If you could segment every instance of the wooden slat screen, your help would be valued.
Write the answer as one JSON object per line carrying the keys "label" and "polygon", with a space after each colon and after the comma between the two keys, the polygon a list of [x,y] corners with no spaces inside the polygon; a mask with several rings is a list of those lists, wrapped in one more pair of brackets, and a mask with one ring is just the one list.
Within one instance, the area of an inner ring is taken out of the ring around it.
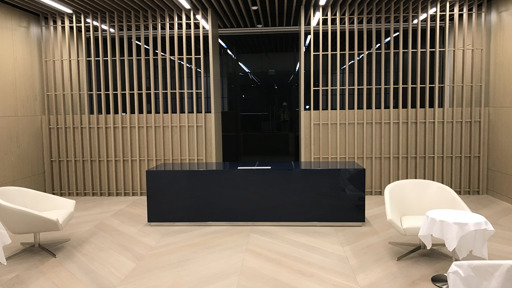
{"label": "wooden slat screen", "polygon": [[[461,194],[485,194],[485,78],[485,61],[486,1],[451,1],[342,1],[334,7],[318,7],[315,2],[311,7],[302,7],[301,38],[302,44],[311,34],[311,42],[301,53],[301,145],[301,161],[355,161],[364,166],[367,173],[367,194],[379,195],[391,181],[408,178],[432,179],[448,185]],[[317,10],[323,15],[317,25],[313,27],[313,18]]]}
{"label": "wooden slat screen", "polygon": [[[41,17],[46,113],[45,142],[46,152],[45,159],[47,191],[55,194],[67,196],[132,196],[145,194],[145,170],[163,162],[202,163],[220,161],[218,150],[220,122],[216,119],[220,112],[212,91],[215,60],[208,55],[213,55],[212,34],[216,28],[209,12],[187,10],[179,11],[150,7],[145,10],[117,12],[92,11],[88,14],[45,15]],[[209,24],[208,29],[201,21]]]}

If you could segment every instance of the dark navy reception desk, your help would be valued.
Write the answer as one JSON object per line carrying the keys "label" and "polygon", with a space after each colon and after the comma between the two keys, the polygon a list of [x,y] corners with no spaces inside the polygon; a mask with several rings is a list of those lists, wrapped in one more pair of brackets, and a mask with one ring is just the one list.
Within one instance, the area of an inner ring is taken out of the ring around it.
{"label": "dark navy reception desk", "polygon": [[264,222],[287,223],[313,222],[326,225],[335,224],[362,224],[365,220],[365,169],[355,162],[252,162],[250,163],[163,163],[146,171],[148,223],[220,222]]}

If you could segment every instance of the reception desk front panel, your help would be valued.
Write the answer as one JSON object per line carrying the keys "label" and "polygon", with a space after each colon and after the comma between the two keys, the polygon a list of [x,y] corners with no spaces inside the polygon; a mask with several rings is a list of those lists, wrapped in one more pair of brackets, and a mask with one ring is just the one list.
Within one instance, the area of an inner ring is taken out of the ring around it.
{"label": "reception desk front panel", "polygon": [[166,222],[330,222],[361,223],[365,221],[365,169],[354,162],[278,162],[266,163],[254,162],[252,163],[213,163],[161,164],[147,171],[147,201],[148,223]]}

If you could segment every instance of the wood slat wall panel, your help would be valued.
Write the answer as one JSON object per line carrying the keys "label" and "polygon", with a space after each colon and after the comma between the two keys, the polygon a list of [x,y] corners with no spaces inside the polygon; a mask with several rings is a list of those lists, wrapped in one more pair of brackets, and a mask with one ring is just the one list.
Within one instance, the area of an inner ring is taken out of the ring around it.
{"label": "wood slat wall panel", "polygon": [[[431,179],[447,184],[461,194],[485,194],[484,158],[485,144],[485,117],[484,96],[485,48],[482,39],[486,28],[485,17],[486,1],[461,1],[424,1],[412,3],[391,1],[375,1],[370,4],[357,1],[341,1],[337,7],[302,7],[302,39],[312,34],[311,45],[301,52],[301,73],[303,81],[310,81],[309,90],[301,89],[301,161],[357,161],[367,170],[367,194],[381,195],[386,185],[395,180],[407,178]],[[320,9],[323,16],[316,27],[304,25],[313,22],[304,15],[314,15],[315,9]],[[323,90],[327,91],[327,103],[323,103]]]}
{"label": "wood slat wall panel", "polygon": [[192,11],[154,10],[158,7],[150,7],[145,11],[117,12],[91,11],[87,14],[53,15],[49,14],[41,17],[44,70],[46,119],[45,131],[47,191],[58,195],[69,196],[139,196],[145,194],[145,170],[163,162],[215,162],[221,160],[218,152],[207,147],[217,145],[219,134],[214,132],[220,129],[220,114],[211,113],[211,108],[217,104],[206,101],[217,101],[217,95],[210,94],[208,87],[215,84],[209,75],[217,60],[208,58],[212,53],[210,45],[204,47],[216,27],[210,15],[200,12],[203,20],[208,18],[211,29],[205,29]]}

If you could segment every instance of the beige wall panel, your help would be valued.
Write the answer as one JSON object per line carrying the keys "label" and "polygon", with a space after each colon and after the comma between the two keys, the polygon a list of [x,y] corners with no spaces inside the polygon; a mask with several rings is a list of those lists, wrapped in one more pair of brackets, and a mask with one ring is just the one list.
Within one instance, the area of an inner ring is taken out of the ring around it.
{"label": "beige wall panel", "polygon": [[17,122],[17,118],[13,117],[0,117],[0,131],[2,131],[2,136],[0,139],[0,144],[1,148],[0,153],[0,163],[3,163],[0,166],[0,183],[6,183],[16,179],[19,168],[14,168],[18,166],[18,159],[19,151],[18,147],[19,143],[17,140],[18,136]]}
{"label": "beige wall panel", "polygon": [[42,191],[44,191],[45,183],[45,174],[43,173],[39,173],[41,174],[37,174],[24,178],[17,179],[13,181],[11,181],[4,183],[0,183],[0,186],[14,186],[25,187],[34,189]]}
{"label": "beige wall panel", "polygon": [[39,18],[12,7],[0,4],[0,55],[1,59],[0,72],[0,130],[2,134],[0,141],[0,185],[14,185],[28,187],[41,190],[45,189],[44,180],[43,143],[41,122],[43,110],[42,101],[43,94],[42,83],[40,32]]}
{"label": "beige wall panel", "polygon": [[[18,110],[17,101],[16,80],[22,81],[22,79],[16,79],[16,73],[12,72],[17,70],[15,68],[16,62],[13,41],[12,29],[11,16],[9,15],[1,15],[0,20],[0,39],[3,39],[0,42],[0,55],[2,55],[2,65],[0,65],[0,98],[2,102],[0,106],[0,117],[5,116],[14,116]],[[12,8],[5,9],[0,9],[1,10],[8,10],[1,12],[5,14],[7,11],[12,10]],[[8,7],[2,4],[1,4],[0,8]]]}
{"label": "beige wall panel", "polygon": [[[505,174],[512,175],[512,161],[508,161],[512,159],[512,135],[511,131],[512,109],[504,107],[505,108],[491,108],[489,112],[489,145],[488,168],[491,170],[499,171]],[[512,197],[512,190],[511,192],[510,191]]]}
{"label": "beige wall panel", "polygon": [[490,195],[507,202],[512,204],[512,196],[509,192],[512,185],[512,175],[503,173],[500,171],[489,169],[488,172],[488,182],[487,193]]}
{"label": "beige wall panel", "polygon": [[42,137],[41,116],[34,116],[30,117],[19,117],[15,119],[16,124],[12,126],[16,129],[16,136],[17,148],[18,152],[16,156],[18,164],[14,166],[19,166],[17,173],[21,172],[26,175],[34,175],[41,174],[44,170],[43,162],[44,162],[42,141]]}

